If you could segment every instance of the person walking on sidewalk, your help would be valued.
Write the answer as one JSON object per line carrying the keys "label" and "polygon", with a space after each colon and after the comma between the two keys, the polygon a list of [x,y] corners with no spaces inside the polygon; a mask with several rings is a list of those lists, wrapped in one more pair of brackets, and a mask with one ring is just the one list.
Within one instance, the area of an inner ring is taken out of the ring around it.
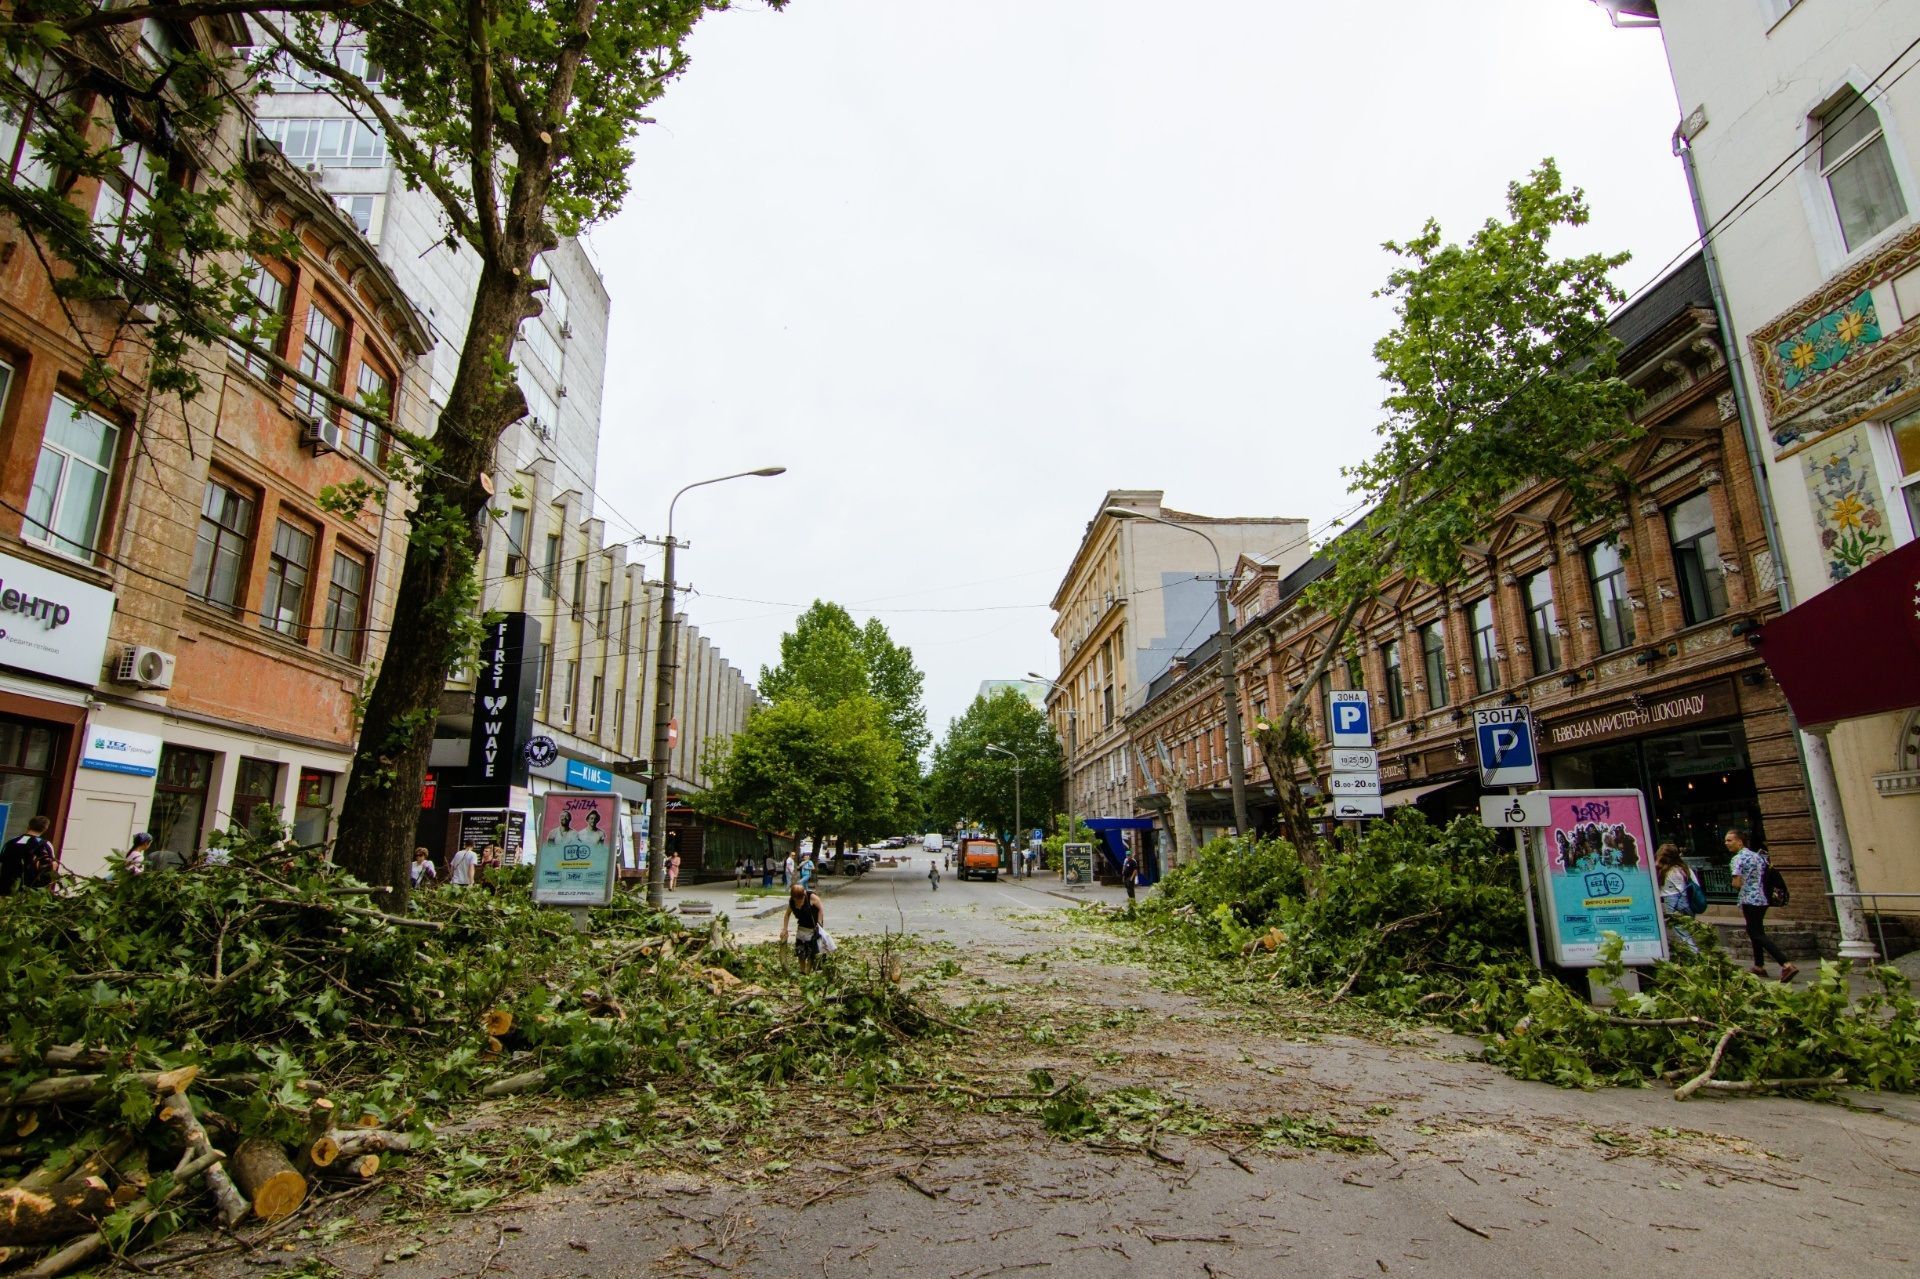
{"label": "person walking on sidewalk", "polygon": [[1125,886],[1130,910],[1134,904],[1136,899],[1136,884],[1140,871],[1140,863],[1135,852],[1129,848],[1122,864],[1121,875]]}
{"label": "person walking on sidewalk", "polygon": [[57,880],[58,860],[51,841],[45,836],[52,824],[50,817],[38,815],[29,820],[24,833],[0,847],[0,896],[10,895],[20,890],[51,888]]}
{"label": "person walking on sidewalk", "polygon": [[941,863],[937,860],[932,860],[930,864],[928,875],[931,891],[937,891],[940,884],[941,874]]}
{"label": "person walking on sidewalk", "polygon": [[1661,903],[1668,922],[1667,935],[1687,950],[1697,952],[1699,948],[1689,933],[1674,921],[1693,915],[1691,888],[1696,883],[1678,845],[1668,842],[1660,845],[1656,852],[1655,869],[1660,882]]}
{"label": "person walking on sidewalk", "polygon": [[1752,973],[1763,978],[1768,975],[1764,960],[1770,955],[1781,966],[1780,981],[1789,982],[1799,969],[1789,961],[1765,932],[1765,916],[1771,904],[1767,882],[1770,877],[1770,862],[1764,850],[1747,847],[1747,832],[1737,827],[1725,831],[1724,844],[1733,857],[1730,869],[1753,952]]}

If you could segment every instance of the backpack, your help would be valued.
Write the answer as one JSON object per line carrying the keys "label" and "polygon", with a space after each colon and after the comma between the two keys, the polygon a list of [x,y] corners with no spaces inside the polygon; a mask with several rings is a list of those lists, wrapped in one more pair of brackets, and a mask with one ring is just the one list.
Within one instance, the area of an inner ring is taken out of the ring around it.
{"label": "backpack", "polygon": [[1770,907],[1785,907],[1790,899],[1790,894],[1784,877],[1768,861],[1762,876],[1762,886],[1763,892]]}
{"label": "backpack", "polygon": [[1697,877],[1689,870],[1687,874],[1685,889],[1685,903],[1688,914],[1697,916],[1704,913],[1708,904],[1704,889]]}

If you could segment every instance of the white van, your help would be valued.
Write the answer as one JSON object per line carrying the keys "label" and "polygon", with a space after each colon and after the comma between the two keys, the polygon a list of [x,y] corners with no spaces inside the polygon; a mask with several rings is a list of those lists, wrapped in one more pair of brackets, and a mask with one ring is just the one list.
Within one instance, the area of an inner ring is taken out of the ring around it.
{"label": "white van", "polygon": [[925,834],[923,841],[923,850],[930,854],[940,854],[944,848],[944,836],[938,832]]}

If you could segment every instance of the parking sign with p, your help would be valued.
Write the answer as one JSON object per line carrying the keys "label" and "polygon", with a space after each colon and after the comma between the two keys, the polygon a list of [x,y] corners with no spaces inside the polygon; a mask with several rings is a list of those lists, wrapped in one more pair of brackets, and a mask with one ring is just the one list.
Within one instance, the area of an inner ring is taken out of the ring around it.
{"label": "parking sign with p", "polygon": [[1475,710],[1475,726],[1482,785],[1487,786],[1537,785],[1539,781],[1538,763],[1531,717],[1527,708],[1515,706]]}
{"label": "parking sign with p", "polygon": [[1340,690],[1331,693],[1330,710],[1332,721],[1330,726],[1331,746],[1336,747],[1369,747],[1373,745],[1369,699],[1366,690]]}

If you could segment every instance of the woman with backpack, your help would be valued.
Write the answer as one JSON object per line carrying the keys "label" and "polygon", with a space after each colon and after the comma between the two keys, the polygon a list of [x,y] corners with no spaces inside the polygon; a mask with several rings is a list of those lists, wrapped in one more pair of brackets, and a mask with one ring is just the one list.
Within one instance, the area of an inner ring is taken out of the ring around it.
{"label": "woman with backpack", "polygon": [[[1698,915],[1705,907],[1704,891],[1694,873],[1686,863],[1678,845],[1668,842],[1660,845],[1656,852],[1655,868],[1659,881],[1662,906],[1669,921]],[[1668,934],[1689,950],[1698,953],[1698,945],[1685,929],[1669,924]]]}
{"label": "woman with backpack", "polygon": [[1769,955],[1781,966],[1780,982],[1789,982],[1798,971],[1766,934],[1764,924],[1767,911],[1773,905],[1786,905],[1787,895],[1784,879],[1772,868],[1764,850],[1748,848],[1746,832],[1738,827],[1725,831],[1724,843],[1733,858],[1730,869],[1753,952],[1754,962],[1749,972],[1764,978],[1768,975],[1764,960]]}

